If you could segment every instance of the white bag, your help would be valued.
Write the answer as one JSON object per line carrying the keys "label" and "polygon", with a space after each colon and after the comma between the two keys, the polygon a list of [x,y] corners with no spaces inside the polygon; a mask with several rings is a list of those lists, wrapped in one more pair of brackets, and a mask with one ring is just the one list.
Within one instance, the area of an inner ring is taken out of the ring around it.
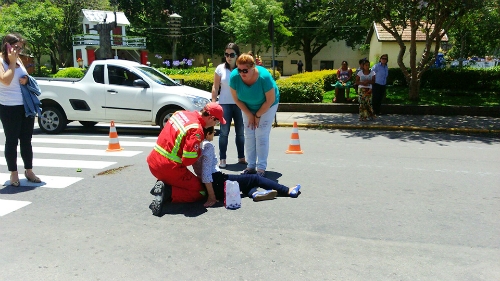
{"label": "white bag", "polygon": [[224,201],[224,205],[226,209],[237,209],[241,207],[241,199],[239,185],[237,181],[234,181],[226,180],[224,184],[224,190],[225,194]]}

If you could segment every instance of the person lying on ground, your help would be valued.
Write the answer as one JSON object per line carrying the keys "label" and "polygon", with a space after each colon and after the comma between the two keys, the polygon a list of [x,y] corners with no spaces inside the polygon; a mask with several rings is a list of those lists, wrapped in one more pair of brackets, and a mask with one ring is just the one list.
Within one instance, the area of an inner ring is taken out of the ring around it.
{"label": "person lying on ground", "polygon": [[[213,205],[219,200],[224,200],[224,182],[227,180],[238,182],[241,192],[251,198],[255,201],[259,201],[273,199],[278,195],[288,196],[294,198],[298,197],[301,186],[299,184],[294,187],[288,187],[266,178],[255,174],[232,175],[222,173],[217,165],[218,161],[215,151],[215,146],[210,142],[213,140],[215,131],[214,127],[203,128],[205,138],[201,146],[202,151],[201,155],[193,165],[193,169],[195,173],[201,180],[204,184],[207,190],[207,194],[208,198],[204,206],[209,207]],[[265,191],[257,191],[258,186]]]}

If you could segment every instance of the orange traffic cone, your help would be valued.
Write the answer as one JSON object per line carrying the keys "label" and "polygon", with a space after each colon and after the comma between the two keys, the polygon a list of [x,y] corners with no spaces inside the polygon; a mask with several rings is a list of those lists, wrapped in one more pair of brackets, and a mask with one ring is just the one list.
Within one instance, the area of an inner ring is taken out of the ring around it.
{"label": "orange traffic cone", "polygon": [[294,122],[293,126],[289,148],[286,152],[288,154],[302,154],[303,152],[300,147],[300,144],[298,130],[297,122]]}
{"label": "orange traffic cone", "polygon": [[114,121],[111,121],[110,127],[109,138],[110,138],[108,148],[106,151],[110,152],[117,151],[121,151],[122,149],[120,146],[117,132],[115,126]]}

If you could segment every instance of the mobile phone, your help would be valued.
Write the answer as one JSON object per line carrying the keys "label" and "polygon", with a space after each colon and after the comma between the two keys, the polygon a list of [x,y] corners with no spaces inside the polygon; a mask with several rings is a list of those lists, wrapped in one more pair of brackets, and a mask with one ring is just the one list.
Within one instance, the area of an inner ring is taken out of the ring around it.
{"label": "mobile phone", "polygon": [[11,45],[9,45],[11,44],[7,42],[6,44],[6,48],[7,52],[12,52],[13,49]]}

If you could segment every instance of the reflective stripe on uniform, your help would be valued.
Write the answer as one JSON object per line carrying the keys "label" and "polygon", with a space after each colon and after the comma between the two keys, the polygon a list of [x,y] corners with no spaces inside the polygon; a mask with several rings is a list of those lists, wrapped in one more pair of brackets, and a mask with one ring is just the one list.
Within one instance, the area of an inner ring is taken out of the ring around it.
{"label": "reflective stripe on uniform", "polygon": [[[179,148],[182,141],[186,133],[189,129],[195,129],[199,128],[199,124],[195,123],[184,127],[180,121],[175,114],[169,118],[175,128],[179,130],[179,132],[175,140],[175,142],[171,152],[166,151],[166,150],[157,144],[155,145],[154,150],[158,152],[161,155],[168,159],[178,163],[182,163],[181,159],[178,155]],[[188,158],[193,158],[193,159],[198,157],[198,152],[183,151],[183,156],[181,157]]]}

